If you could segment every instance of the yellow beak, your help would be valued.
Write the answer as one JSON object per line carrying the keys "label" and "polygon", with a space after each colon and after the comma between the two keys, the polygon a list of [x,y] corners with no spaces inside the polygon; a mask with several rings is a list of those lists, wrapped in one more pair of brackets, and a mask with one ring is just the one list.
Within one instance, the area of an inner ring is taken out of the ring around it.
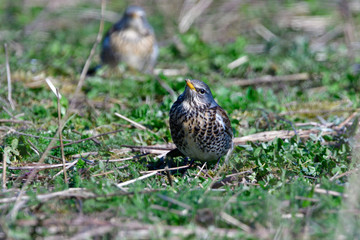
{"label": "yellow beak", "polygon": [[131,14],[131,18],[136,19],[134,18],[138,18],[141,16],[137,13],[135,12]]}
{"label": "yellow beak", "polygon": [[193,85],[190,80],[191,79],[187,79],[185,80],[188,87],[192,90],[196,91],[195,87]]}

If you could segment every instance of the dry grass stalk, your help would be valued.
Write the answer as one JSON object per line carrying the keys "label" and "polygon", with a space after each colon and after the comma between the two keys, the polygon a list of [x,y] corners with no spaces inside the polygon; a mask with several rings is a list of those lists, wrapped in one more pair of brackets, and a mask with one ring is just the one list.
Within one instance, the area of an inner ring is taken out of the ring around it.
{"label": "dry grass stalk", "polygon": [[[96,197],[95,193],[90,192],[83,188],[71,188],[66,190],[45,194],[41,194],[36,196],[36,199],[42,202],[50,200],[54,198],[61,197],[81,197],[83,198]],[[7,197],[9,198],[4,198],[0,199],[0,204],[15,202],[17,199],[17,197]],[[23,196],[19,199],[22,201],[26,201],[30,200],[30,196]]]}
{"label": "dry grass stalk", "polygon": [[248,56],[244,55],[246,56],[243,56],[233,61],[226,66],[230,69],[233,69],[238,67],[247,62],[248,62],[249,59]]}
{"label": "dry grass stalk", "polygon": [[5,190],[6,188],[6,181],[7,183],[6,179],[7,163],[8,157],[7,153],[4,153],[3,156],[3,165],[2,169],[3,167],[2,176],[2,189]]}
{"label": "dry grass stalk", "polygon": [[120,183],[116,185],[117,187],[122,188],[124,186],[134,183],[134,182],[142,180],[150,177],[157,174],[159,172],[157,171],[150,173],[134,179],[124,182]]}
{"label": "dry grass stalk", "polygon": [[291,111],[280,113],[279,116],[286,116],[298,114],[312,114],[316,115],[325,114],[335,113],[350,112],[354,111],[354,109],[352,108],[346,108],[342,107],[342,108],[333,109],[325,110],[319,110],[303,109],[296,111]]}
{"label": "dry grass stalk", "polygon": [[221,211],[220,214],[221,218],[226,222],[237,227],[241,229],[245,232],[247,233],[251,233],[251,228],[245,224],[239,221],[239,220],[228,214],[223,211]]}
{"label": "dry grass stalk", "polygon": [[[66,163],[67,166],[66,166],[65,170],[67,170],[72,167],[77,163],[79,159],[76,160],[70,163]],[[57,177],[58,175],[62,174],[64,170],[61,170],[61,171],[54,175],[53,178],[53,179]]]}
{"label": "dry grass stalk", "polygon": [[189,30],[189,29],[195,20],[197,18],[210,6],[213,1],[214,0],[201,0],[197,3],[180,19],[178,27],[180,32],[180,33],[184,33]]}
{"label": "dry grass stalk", "polygon": [[[58,138],[46,137],[42,136],[38,136],[31,134],[30,134],[19,132],[12,128],[6,128],[9,130],[8,134],[15,134],[25,136],[31,137],[39,139],[40,138],[54,140],[58,140]],[[63,141],[72,142],[72,140],[67,139],[63,139]]]}
{"label": "dry grass stalk", "polygon": [[5,50],[6,70],[7,75],[8,93],[8,100],[13,111],[15,108],[15,107],[14,103],[12,99],[12,92],[11,77],[11,73],[10,69],[9,60],[7,44],[5,42],[4,46]]}
{"label": "dry grass stalk", "polygon": [[0,119],[0,123],[6,123],[21,124],[34,124],[30,121],[23,120],[7,119]]}
{"label": "dry grass stalk", "polygon": [[225,84],[227,86],[247,86],[261,84],[269,83],[284,82],[299,81],[303,81],[308,80],[310,76],[309,75],[308,73],[300,73],[296,74],[279,76],[274,76],[266,75],[258,78],[250,79],[234,79],[230,81]]}
{"label": "dry grass stalk", "polygon": [[199,177],[201,172],[202,172],[207,163],[205,162],[199,170],[194,179],[195,179]]}
{"label": "dry grass stalk", "polygon": [[[116,226],[106,225],[104,226],[99,226],[95,228],[90,228],[92,229],[82,232],[80,232],[76,234],[70,238],[68,238],[69,240],[88,239],[98,236],[103,236],[107,233],[111,232],[115,227]],[[61,240],[62,237],[59,236]]]}
{"label": "dry grass stalk", "polygon": [[[66,162],[65,158],[64,149],[62,138],[62,131],[59,131],[59,137],[61,149],[61,156],[63,164],[63,168],[64,180],[65,184],[68,185],[68,181],[66,171]],[[57,104],[58,116],[58,120],[59,128],[60,130],[61,118],[61,113],[60,98],[60,94],[58,89],[56,89]]]}
{"label": "dry grass stalk", "polygon": [[119,159],[103,159],[97,161],[108,162],[121,162],[131,160],[137,159],[145,156],[149,154],[148,153],[144,153],[146,154],[143,154],[135,156],[125,158]]}
{"label": "dry grass stalk", "polygon": [[[284,139],[288,139],[293,137],[296,135],[294,131],[286,130],[280,130],[276,131],[267,131],[254,134],[242,137],[234,138],[234,144],[236,145],[245,144],[248,142],[268,142],[273,140],[277,138]],[[309,138],[311,134],[323,136],[326,135],[333,135],[337,133],[331,129],[327,129],[322,131],[318,129],[303,130],[301,129],[297,131],[297,135],[301,138]]]}
{"label": "dry grass stalk", "polygon": [[333,181],[337,179],[341,178],[345,176],[348,176],[359,171],[360,169],[360,168],[356,168],[351,170],[338,175],[336,174],[328,180]]}
{"label": "dry grass stalk", "polygon": [[267,41],[272,41],[270,40],[275,39],[278,37],[263,25],[259,23],[257,23],[256,25],[255,23],[254,29],[257,34],[258,34]]}
{"label": "dry grass stalk", "polygon": [[[100,134],[90,137],[74,141],[73,141],[69,143],[63,144],[63,146],[67,146],[79,143],[93,139],[99,137],[115,133],[122,131],[120,128],[119,130],[115,130],[113,131]],[[55,149],[61,147],[60,144],[59,146],[55,146],[50,149]]]}
{"label": "dry grass stalk", "polygon": [[144,171],[140,171],[141,174],[146,174],[156,172],[160,172],[178,170],[182,169],[187,168],[191,165],[188,164],[183,166],[178,167],[168,168],[154,170]]}
{"label": "dry grass stalk", "polygon": [[[18,166],[7,166],[7,169],[12,170],[41,170],[52,169],[56,168],[63,167],[63,163],[59,164],[38,164],[34,165]],[[77,160],[76,160],[73,162],[69,163],[65,163],[65,166],[70,166],[70,167],[75,164],[73,163],[76,161],[77,163]],[[4,166],[0,166],[0,169],[4,169]]]}
{"label": "dry grass stalk", "polygon": [[170,170],[169,172],[169,168],[167,165],[165,168],[166,175],[168,179],[169,184],[172,188],[173,185]]}
{"label": "dry grass stalk", "polygon": [[316,188],[314,190],[315,193],[324,194],[325,194],[338,197],[342,197],[347,198],[348,196],[348,194],[338,192],[324,189]]}
{"label": "dry grass stalk", "polygon": [[[240,234],[244,234],[239,229],[220,228],[216,227],[206,228],[197,225],[195,228],[189,228],[189,226],[175,226],[160,224],[146,224],[138,221],[132,220],[125,221],[121,218],[113,218],[107,221],[101,218],[92,216],[91,217],[83,216],[80,218],[77,216],[72,219],[53,218],[45,219],[42,223],[44,227],[53,228],[60,235],[50,236],[45,239],[79,239],[79,236],[83,236],[87,239],[97,235],[103,235],[112,229],[117,235],[113,238],[118,239],[151,239],[155,236],[165,236],[167,232],[171,233],[172,239],[208,239],[210,235],[212,239],[239,239]],[[28,227],[35,226],[39,221],[27,220],[22,220],[19,225]],[[68,229],[69,226],[76,227],[78,233],[70,237],[69,232],[65,232],[64,229]],[[94,230],[94,226],[107,226],[110,228],[102,228],[98,232]],[[157,207],[151,206],[165,211],[169,209],[166,209]],[[182,215],[181,212],[171,212]]]}
{"label": "dry grass stalk", "polygon": [[150,130],[141,124],[138,123],[118,113],[115,113],[115,115],[124,120],[127,121],[137,128],[143,130],[145,130],[152,131]]}
{"label": "dry grass stalk", "polygon": [[177,96],[173,89],[165,82],[160,79],[160,77],[156,76],[156,79],[161,86],[170,94],[173,99],[176,99]]}
{"label": "dry grass stalk", "polygon": [[188,73],[188,69],[184,68],[180,69],[163,69],[157,68],[155,69],[154,70],[154,74],[157,75],[161,74],[165,76],[180,76],[184,75]]}

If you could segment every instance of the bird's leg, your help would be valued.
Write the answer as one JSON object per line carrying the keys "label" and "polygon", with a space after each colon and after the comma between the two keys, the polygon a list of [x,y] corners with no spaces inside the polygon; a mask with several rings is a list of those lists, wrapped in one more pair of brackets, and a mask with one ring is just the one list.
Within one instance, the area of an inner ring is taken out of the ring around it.
{"label": "bird's leg", "polygon": [[[177,157],[186,157],[176,148],[168,152],[164,158],[165,162],[165,165],[169,168],[171,168],[174,163],[173,159]],[[172,172],[176,171],[174,170],[170,171]]]}
{"label": "bird's leg", "polygon": [[192,159],[188,158],[190,157],[185,157],[186,162],[190,161],[188,160],[190,159],[191,160],[188,167],[187,167],[182,175],[183,178],[185,175],[188,171],[193,165],[194,164],[194,160]]}

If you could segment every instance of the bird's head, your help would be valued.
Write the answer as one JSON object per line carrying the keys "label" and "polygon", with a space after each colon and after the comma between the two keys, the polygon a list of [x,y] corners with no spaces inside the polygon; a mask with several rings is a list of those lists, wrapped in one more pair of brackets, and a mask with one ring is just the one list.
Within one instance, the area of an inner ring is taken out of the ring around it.
{"label": "bird's head", "polygon": [[146,19],[146,14],[143,8],[142,8],[138,6],[129,6],[126,10],[124,16],[126,23],[127,27],[132,29],[142,34],[148,34],[151,30],[151,28]]}
{"label": "bird's head", "polygon": [[210,89],[207,84],[199,80],[194,80],[186,79],[186,85],[187,85],[183,94],[183,100],[191,105],[213,107],[218,105],[215,101],[213,97]]}

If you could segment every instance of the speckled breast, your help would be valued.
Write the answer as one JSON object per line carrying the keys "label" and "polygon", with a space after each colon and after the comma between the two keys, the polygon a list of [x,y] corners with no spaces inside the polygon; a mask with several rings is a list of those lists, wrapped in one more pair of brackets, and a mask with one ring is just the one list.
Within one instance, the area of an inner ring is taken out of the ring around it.
{"label": "speckled breast", "polygon": [[185,110],[182,104],[172,108],[170,112],[170,128],[173,141],[179,150],[185,155],[195,160],[204,161],[215,161],[228,152],[232,145],[232,136],[226,131],[226,127],[219,114],[217,113],[216,108],[204,108],[197,111],[189,109]]}
{"label": "speckled breast", "polygon": [[136,33],[132,31],[124,31],[119,33],[117,32],[112,33],[110,43],[111,47],[118,57],[118,61],[123,61],[129,65],[129,66],[139,70],[143,70],[147,66],[151,60],[151,54],[153,53],[154,49],[155,40],[154,36],[150,34],[145,36],[141,36]]}

